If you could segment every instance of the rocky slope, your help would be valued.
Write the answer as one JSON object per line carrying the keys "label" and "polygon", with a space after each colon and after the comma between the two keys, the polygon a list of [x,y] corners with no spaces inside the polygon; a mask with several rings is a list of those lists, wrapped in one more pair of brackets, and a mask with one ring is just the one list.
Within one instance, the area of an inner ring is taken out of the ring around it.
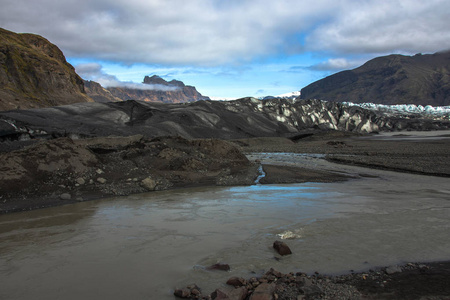
{"label": "rocky slope", "polygon": [[168,82],[156,75],[150,76],[152,77],[147,76],[144,78],[143,83],[148,86],[148,89],[137,89],[121,87],[108,87],[107,90],[115,97],[122,100],[140,100],[150,102],[177,103],[190,102],[201,100],[209,100],[209,98],[200,94],[195,87],[186,85],[182,81],[174,80]]}
{"label": "rocky slope", "polygon": [[92,102],[92,100],[86,95],[82,79],[76,74],[74,69],[66,60],[59,48],[44,38],[40,36],[32,34],[17,34],[0,28],[0,110],[22,109],[55,106],[80,102]]}
{"label": "rocky slope", "polygon": [[408,104],[442,106],[450,105],[450,51],[427,55],[417,55],[413,56],[393,55],[375,58],[355,69],[340,72],[315,82],[301,89],[301,99],[318,99],[331,101],[360,103],[369,102],[380,104]]}
{"label": "rocky slope", "polygon": [[88,81],[84,80],[85,91],[90,98],[96,102],[104,103],[107,102],[115,102],[122,101],[122,99],[116,97],[111,94],[108,90],[104,88],[98,83],[94,81]]}
{"label": "rocky slope", "polygon": [[126,101],[111,103],[81,103],[57,107],[16,111],[0,112],[0,151],[5,151],[16,145],[29,143],[38,138],[70,137],[123,136],[141,134],[147,137],[170,136],[179,136],[190,139],[195,138],[208,138],[235,139],[255,137],[289,137],[296,140],[306,137],[309,129],[326,130],[336,130],[363,133],[382,131],[411,130],[433,130],[450,128],[450,120],[444,119],[425,118],[418,115],[387,115],[379,112],[341,103],[315,100],[306,100],[294,102],[276,99],[262,101],[254,98],[247,98],[239,100],[223,102],[215,101],[200,101],[192,103],[175,104],[153,103],[141,101]]}

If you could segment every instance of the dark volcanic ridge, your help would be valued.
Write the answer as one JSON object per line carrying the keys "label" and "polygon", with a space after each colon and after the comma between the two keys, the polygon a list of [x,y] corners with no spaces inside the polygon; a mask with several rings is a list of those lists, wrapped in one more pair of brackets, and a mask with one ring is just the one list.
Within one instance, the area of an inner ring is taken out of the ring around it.
{"label": "dark volcanic ridge", "polygon": [[342,71],[310,84],[301,90],[301,99],[315,98],[329,101],[363,103],[368,102],[379,104],[408,104],[442,106],[450,105],[450,51],[424,55],[418,54],[413,56],[393,55],[378,57],[353,70]]}
{"label": "dark volcanic ridge", "polygon": [[423,118],[417,115],[387,115],[375,111],[340,103],[315,100],[290,101],[281,99],[259,100],[252,98],[245,98],[240,100],[223,102],[213,101],[198,101],[193,103],[175,104],[153,103],[141,101],[129,101],[110,103],[83,103],[47,108],[0,112],[0,136],[3,152],[11,142],[32,140],[39,138],[69,137],[126,136],[141,134],[147,137],[170,136],[178,136],[189,139],[202,138],[236,139],[258,137],[289,137],[295,140],[303,138],[306,130],[312,129],[321,130],[335,130],[359,133],[366,133],[382,131],[413,130],[434,130],[450,128],[450,121],[446,119]]}

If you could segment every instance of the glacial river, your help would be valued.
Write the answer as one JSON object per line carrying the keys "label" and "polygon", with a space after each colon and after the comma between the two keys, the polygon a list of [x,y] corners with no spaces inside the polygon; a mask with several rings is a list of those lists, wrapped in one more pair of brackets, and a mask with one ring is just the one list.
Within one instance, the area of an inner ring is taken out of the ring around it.
{"label": "glacial river", "polygon": [[[158,192],[79,203],[71,205],[0,216],[0,299],[174,299],[172,293],[174,288],[196,283],[208,293],[232,276],[252,277],[260,274],[271,267],[283,272],[297,271],[326,273],[330,274],[417,261],[450,260],[450,179],[334,165],[314,156],[295,156],[305,163],[365,176],[347,182],[203,188]],[[271,248],[272,242],[283,237],[292,250],[294,255],[280,258]],[[231,265],[231,272],[207,271],[205,267],[220,262]],[[282,160],[288,159],[289,154],[266,154],[266,158]]]}

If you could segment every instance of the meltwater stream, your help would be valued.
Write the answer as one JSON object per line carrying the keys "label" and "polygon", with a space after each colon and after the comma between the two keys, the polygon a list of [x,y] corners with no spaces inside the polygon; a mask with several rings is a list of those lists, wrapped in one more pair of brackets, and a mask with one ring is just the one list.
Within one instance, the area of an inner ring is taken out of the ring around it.
{"label": "meltwater stream", "polygon": [[[208,293],[232,276],[252,277],[271,267],[283,272],[293,271],[335,273],[368,269],[372,267],[417,261],[450,260],[450,179],[364,169],[364,174],[371,176],[340,183],[315,183],[280,185],[257,185],[246,187],[201,188],[159,192],[80,203],[66,206],[0,216],[0,299],[173,299],[172,289],[196,283]],[[274,241],[282,237],[293,237],[286,240],[294,254],[278,260],[271,246]],[[208,271],[204,268],[218,262],[228,263],[231,267],[231,272]],[[351,172],[361,172],[356,167]]]}

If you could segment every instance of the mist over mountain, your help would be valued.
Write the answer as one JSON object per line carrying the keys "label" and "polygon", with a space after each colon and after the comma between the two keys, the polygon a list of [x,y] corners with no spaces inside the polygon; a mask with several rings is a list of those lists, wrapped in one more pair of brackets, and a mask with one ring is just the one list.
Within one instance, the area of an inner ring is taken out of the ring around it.
{"label": "mist over mountain", "polygon": [[75,72],[73,66],[68,63],[60,49],[46,39],[38,35],[30,34],[19,34],[0,28],[0,110],[21,109],[44,107],[68,104],[82,102],[92,102],[92,100],[86,95],[82,79]]}
{"label": "mist over mountain", "polygon": [[124,101],[129,100],[138,100],[150,102],[175,103],[192,102],[200,100],[209,100],[209,97],[204,96],[197,91],[195,87],[186,85],[181,81],[176,80],[172,80],[168,82],[162,78],[156,75],[150,77],[146,75],[143,81],[143,85],[138,88],[140,89],[135,88],[121,87],[107,87],[106,90],[110,92],[114,97]]}
{"label": "mist over mountain", "polygon": [[343,71],[312,83],[301,90],[301,99],[319,99],[329,101],[361,103],[369,102],[379,104],[408,104],[442,106],[450,105],[450,51],[424,55],[418,54],[413,56],[395,55],[380,57],[371,60],[356,69]]}

